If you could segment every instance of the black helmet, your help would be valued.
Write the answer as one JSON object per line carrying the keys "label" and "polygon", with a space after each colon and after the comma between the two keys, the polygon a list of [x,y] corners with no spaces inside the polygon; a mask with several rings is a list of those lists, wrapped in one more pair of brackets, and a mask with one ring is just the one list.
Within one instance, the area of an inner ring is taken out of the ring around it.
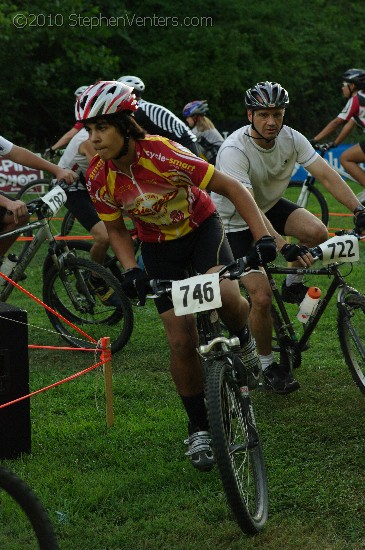
{"label": "black helmet", "polygon": [[353,68],[355,69],[350,69],[345,72],[342,76],[343,81],[350,83],[354,83],[357,88],[363,90],[361,89],[365,89],[365,71],[361,69],[357,69]]}
{"label": "black helmet", "polygon": [[287,92],[279,83],[266,81],[257,83],[254,87],[247,90],[245,94],[245,104],[248,110],[256,109],[279,108],[284,108],[288,106],[289,102],[289,97]]}

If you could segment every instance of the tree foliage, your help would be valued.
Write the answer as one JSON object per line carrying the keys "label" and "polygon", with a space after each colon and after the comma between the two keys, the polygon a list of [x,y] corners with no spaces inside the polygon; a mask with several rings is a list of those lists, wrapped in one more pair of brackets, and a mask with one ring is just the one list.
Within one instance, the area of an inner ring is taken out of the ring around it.
{"label": "tree foliage", "polygon": [[31,3],[0,1],[0,35],[2,84],[0,94],[2,107],[2,134],[20,143],[34,144],[41,147],[52,142],[73,125],[74,90],[80,85],[89,84],[98,79],[114,79],[124,74],[136,74],[146,82],[146,99],[165,105],[179,116],[185,103],[201,97],[209,101],[211,118],[216,122],[234,120],[239,125],[244,119],[243,94],[248,87],[261,80],[276,80],[289,90],[290,104],[286,121],[310,137],[339,112],[343,104],[340,87],[342,73],[349,67],[365,67],[361,34],[365,13],[364,1],[326,0],[281,0],[252,2],[211,0],[202,1],[190,0],[146,0],[140,5],[127,1],[35,0]]}

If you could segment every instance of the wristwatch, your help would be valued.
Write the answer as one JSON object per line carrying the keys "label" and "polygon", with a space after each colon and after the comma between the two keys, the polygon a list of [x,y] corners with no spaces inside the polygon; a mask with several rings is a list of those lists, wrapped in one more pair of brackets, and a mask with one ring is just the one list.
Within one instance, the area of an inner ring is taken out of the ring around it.
{"label": "wristwatch", "polygon": [[354,209],[353,214],[356,216],[358,213],[363,212],[365,211],[365,207],[364,206],[360,204],[361,205],[359,205]]}

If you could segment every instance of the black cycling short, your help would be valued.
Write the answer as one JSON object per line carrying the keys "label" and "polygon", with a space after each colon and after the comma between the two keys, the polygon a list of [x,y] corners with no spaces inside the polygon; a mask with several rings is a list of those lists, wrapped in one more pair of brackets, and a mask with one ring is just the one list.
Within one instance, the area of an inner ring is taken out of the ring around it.
{"label": "black cycling short", "polygon": [[359,145],[363,153],[365,153],[365,141],[363,141],[359,143]]}
{"label": "black cycling short", "polygon": [[[218,265],[224,265],[233,261],[233,256],[226,238],[221,220],[216,212],[196,229],[187,235],[178,239],[156,243],[143,242],[141,246],[142,257],[146,271],[150,279],[163,279],[180,280],[189,277],[189,266],[193,267],[197,273],[204,274],[211,268]],[[173,305],[171,299],[165,295],[154,300],[159,314],[172,309]]]}
{"label": "black cycling short", "polygon": [[[284,230],[287,219],[291,213],[300,207],[294,203],[286,199],[282,198],[268,211],[265,214],[276,231],[281,235],[285,236],[285,232]],[[241,231],[227,233],[228,240],[235,258],[239,258],[245,256],[250,250],[254,241],[251,231],[248,229]]]}
{"label": "black cycling short", "polygon": [[88,192],[85,188],[85,190],[81,190],[69,191],[67,194],[67,199],[66,206],[85,229],[90,232],[90,231],[95,224],[101,221],[91,200]]}

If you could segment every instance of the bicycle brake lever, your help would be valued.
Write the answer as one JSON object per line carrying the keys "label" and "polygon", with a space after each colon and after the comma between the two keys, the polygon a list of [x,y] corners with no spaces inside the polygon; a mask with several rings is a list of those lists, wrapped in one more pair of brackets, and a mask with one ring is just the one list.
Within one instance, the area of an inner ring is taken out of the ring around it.
{"label": "bicycle brake lever", "polygon": [[310,254],[312,255],[314,259],[321,259],[323,258],[323,254],[321,248],[318,246],[316,246],[309,249]]}

